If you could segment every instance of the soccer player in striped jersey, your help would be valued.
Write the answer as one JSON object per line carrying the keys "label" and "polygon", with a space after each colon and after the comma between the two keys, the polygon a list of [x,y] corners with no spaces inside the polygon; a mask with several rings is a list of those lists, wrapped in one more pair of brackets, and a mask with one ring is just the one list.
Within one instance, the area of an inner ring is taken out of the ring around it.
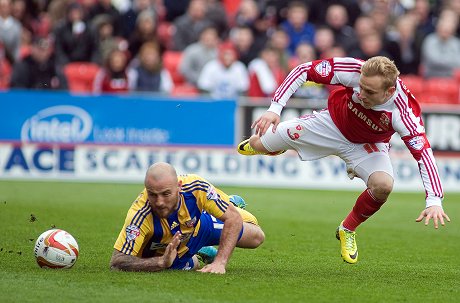
{"label": "soccer player in striped jersey", "polygon": [[[242,208],[245,204],[240,196],[229,196],[202,178],[196,175],[178,175],[172,165],[161,162],[152,165],[147,171],[145,178],[145,188],[133,203],[129,210],[123,227],[114,246],[114,250],[110,264],[111,268],[129,271],[159,271],[165,269],[180,269],[187,270],[199,268],[199,256],[207,258],[207,264],[199,271],[206,272],[224,274],[231,254],[235,246],[243,248],[255,248],[263,243],[265,236],[257,221],[256,217]],[[212,249],[214,245],[220,246],[216,255]]]}
{"label": "soccer player in striped jersey", "polygon": [[[426,137],[419,104],[399,77],[399,71],[393,62],[386,57],[378,56],[364,61],[352,58],[333,58],[303,63],[294,68],[276,91],[268,111],[252,123],[255,134],[238,145],[238,153],[245,155],[253,155],[257,154],[274,155],[280,154],[289,149],[297,151],[301,160],[309,161],[335,154],[345,161],[349,178],[358,177],[365,181],[366,188],[358,198],[352,210],[336,230],[336,237],[340,240],[342,258],[349,263],[357,263],[358,253],[355,236],[355,229],[380,209],[387,199],[393,188],[393,168],[389,157],[390,137],[397,132],[417,162],[426,195],[425,206],[416,221],[424,221],[426,226],[432,218],[436,229],[450,219],[442,208],[443,189],[431,147]],[[333,90],[328,97],[328,106],[324,110],[280,123],[280,113],[293,93],[306,81],[337,85],[337,89]]]}

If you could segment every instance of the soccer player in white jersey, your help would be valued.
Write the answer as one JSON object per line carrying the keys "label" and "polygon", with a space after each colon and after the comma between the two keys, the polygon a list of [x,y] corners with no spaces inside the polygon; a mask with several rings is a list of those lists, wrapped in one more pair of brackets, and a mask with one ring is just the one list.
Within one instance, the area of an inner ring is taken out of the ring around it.
{"label": "soccer player in white jersey", "polygon": [[[355,237],[356,228],[380,209],[387,199],[393,188],[393,170],[389,155],[389,142],[392,135],[397,132],[417,162],[426,195],[426,204],[416,221],[423,221],[427,225],[432,218],[436,229],[439,223],[445,226],[445,220],[450,221],[442,206],[443,193],[442,186],[432,150],[426,136],[419,105],[408,89],[398,77],[400,73],[394,63],[386,57],[378,56],[364,61],[352,58],[333,58],[303,63],[293,69],[275,93],[268,111],[252,123],[256,133],[238,145],[238,153],[245,155],[278,155],[289,149],[297,151],[301,160],[309,161],[335,154],[345,161],[349,178],[358,177],[364,181],[367,187],[357,199],[353,208],[337,229],[336,236],[340,241],[342,259],[349,263],[357,263],[358,253]],[[337,89],[330,93],[327,109],[280,123],[280,113],[293,93],[306,81],[312,81],[317,83],[338,85]]]}

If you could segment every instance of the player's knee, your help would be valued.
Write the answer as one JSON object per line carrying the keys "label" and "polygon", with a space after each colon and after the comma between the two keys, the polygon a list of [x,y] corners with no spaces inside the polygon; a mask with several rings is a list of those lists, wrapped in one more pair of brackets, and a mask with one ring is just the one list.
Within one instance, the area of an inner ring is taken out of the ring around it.
{"label": "player's knee", "polygon": [[263,243],[265,239],[265,235],[261,228],[259,227],[257,232],[255,234],[253,240],[253,248],[257,248],[258,247]]}
{"label": "player's knee", "polygon": [[382,173],[374,175],[369,180],[368,186],[370,189],[372,193],[377,199],[385,201],[393,190],[393,185],[394,181],[392,177],[387,174],[382,172]]}

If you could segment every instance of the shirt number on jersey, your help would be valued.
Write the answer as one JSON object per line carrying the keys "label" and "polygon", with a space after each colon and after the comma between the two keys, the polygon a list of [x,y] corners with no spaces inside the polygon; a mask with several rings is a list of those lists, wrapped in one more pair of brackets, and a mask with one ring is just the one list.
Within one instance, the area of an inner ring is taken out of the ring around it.
{"label": "shirt number on jersey", "polygon": [[364,149],[366,150],[368,154],[375,152],[379,152],[380,151],[376,145],[375,143],[367,143],[363,145]]}

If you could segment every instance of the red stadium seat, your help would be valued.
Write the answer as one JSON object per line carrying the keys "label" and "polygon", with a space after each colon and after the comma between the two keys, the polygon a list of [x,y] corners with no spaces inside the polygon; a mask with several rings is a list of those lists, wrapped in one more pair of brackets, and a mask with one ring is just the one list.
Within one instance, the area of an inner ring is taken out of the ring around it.
{"label": "red stadium seat", "polygon": [[425,81],[422,76],[412,75],[401,75],[400,78],[408,89],[415,97],[419,102],[424,102],[424,98],[423,93],[424,91]]}
{"label": "red stadium seat", "polygon": [[160,21],[158,25],[157,32],[158,38],[160,42],[166,49],[170,49],[172,46],[172,35],[173,37],[175,31],[175,27],[172,23],[164,21]]}
{"label": "red stadium seat", "polygon": [[5,90],[9,88],[10,83],[10,79],[12,71],[12,67],[11,66],[8,62],[7,60],[0,60],[0,90]]}
{"label": "red stadium seat", "polygon": [[424,92],[423,101],[427,103],[446,104],[459,104],[459,83],[455,79],[445,78],[432,78],[425,80],[425,84],[426,83]]}
{"label": "red stadium seat", "polygon": [[163,65],[170,73],[175,86],[182,84],[186,81],[185,80],[183,76],[179,71],[179,64],[182,58],[182,52],[178,51],[172,51],[168,50],[163,53]]}
{"label": "red stadium seat", "polygon": [[100,68],[97,64],[89,62],[72,62],[67,64],[64,68],[64,73],[68,82],[70,92],[79,93],[88,93],[93,91],[93,83],[96,76]]}

